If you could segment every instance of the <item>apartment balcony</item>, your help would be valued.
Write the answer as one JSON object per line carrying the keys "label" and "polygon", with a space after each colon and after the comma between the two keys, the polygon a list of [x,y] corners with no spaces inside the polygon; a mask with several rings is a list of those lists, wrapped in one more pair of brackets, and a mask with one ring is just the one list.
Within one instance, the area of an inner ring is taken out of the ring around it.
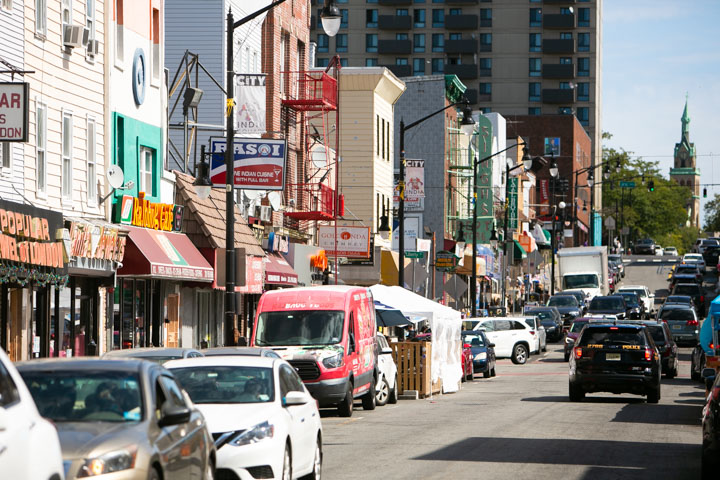
{"label": "apartment balcony", "polygon": [[378,54],[410,54],[412,51],[412,44],[411,40],[378,40]]}
{"label": "apartment balcony", "polygon": [[446,64],[444,68],[444,74],[453,74],[462,80],[467,79],[476,79],[478,76],[478,69],[477,64]]}
{"label": "apartment balcony", "polygon": [[548,79],[570,79],[575,78],[575,64],[542,64],[542,77]]}
{"label": "apartment balcony", "polygon": [[378,28],[381,30],[408,30],[412,28],[412,17],[408,15],[380,15],[378,18]]}
{"label": "apartment balcony", "polygon": [[386,6],[403,6],[412,5],[412,0],[379,0],[379,5]]}
{"label": "apartment balcony", "polygon": [[542,102],[549,104],[571,104],[575,102],[575,96],[574,94],[575,90],[567,88],[568,89],[542,89]]}
{"label": "apartment balcony", "polygon": [[573,29],[575,26],[575,14],[542,14],[543,28],[548,29]]}
{"label": "apartment balcony", "polygon": [[387,68],[396,76],[399,77],[408,77],[412,75],[412,65],[407,65],[385,64],[387,65],[380,65]]}
{"label": "apartment balcony", "polygon": [[445,30],[468,30],[473,29],[473,30],[478,28],[478,15],[466,15],[449,15],[445,17]]}
{"label": "apartment balcony", "polygon": [[545,39],[542,43],[543,53],[548,54],[571,54],[575,53],[575,43],[573,39]]}
{"label": "apartment balcony", "polygon": [[451,54],[474,54],[478,52],[478,43],[477,39],[462,39],[460,40],[446,40],[445,45],[445,52]]}

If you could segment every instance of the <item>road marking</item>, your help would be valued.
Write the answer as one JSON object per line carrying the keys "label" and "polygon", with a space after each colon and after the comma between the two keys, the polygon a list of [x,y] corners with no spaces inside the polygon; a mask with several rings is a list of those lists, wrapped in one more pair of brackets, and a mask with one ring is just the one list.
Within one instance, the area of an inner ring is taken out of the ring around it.
{"label": "road marking", "polygon": [[653,259],[653,262],[658,263],[664,261],[661,259]]}
{"label": "road marking", "polygon": [[643,263],[648,261],[645,259],[638,259],[637,262],[639,263]]}

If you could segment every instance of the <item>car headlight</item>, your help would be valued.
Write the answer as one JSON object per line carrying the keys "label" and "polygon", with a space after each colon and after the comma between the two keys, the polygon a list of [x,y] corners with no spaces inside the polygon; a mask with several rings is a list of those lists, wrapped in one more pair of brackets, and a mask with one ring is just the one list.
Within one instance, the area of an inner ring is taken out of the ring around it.
{"label": "car headlight", "polygon": [[483,352],[476,354],[474,357],[475,360],[486,360],[487,356],[487,354],[486,352]]}
{"label": "car headlight", "polygon": [[343,354],[344,353],[340,352],[335,355],[330,357],[325,358],[321,361],[326,368],[337,368],[343,365]]}
{"label": "car headlight", "polygon": [[274,434],[274,426],[267,421],[266,421],[246,431],[239,435],[233,440],[230,443],[235,446],[242,446],[260,442],[265,439],[272,438]]}
{"label": "car headlight", "polygon": [[566,337],[565,339],[565,343],[567,344],[571,344],[574,343],[574,340],[571,338],[570,337]]}
{"label": "car headlight", "polygon": [[113,451],[91,459],[86,459],[84,464],[80,469],[78,473],[78,477],[91,477],[134,468],[137,450],[128,448],[128,449]]}

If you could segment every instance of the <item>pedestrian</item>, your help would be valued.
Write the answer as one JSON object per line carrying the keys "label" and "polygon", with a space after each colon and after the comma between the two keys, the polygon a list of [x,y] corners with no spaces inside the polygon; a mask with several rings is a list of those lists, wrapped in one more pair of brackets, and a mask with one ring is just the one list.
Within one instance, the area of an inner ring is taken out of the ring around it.
{"label": "pedestrian", "polygon": [[415,329],[415,325],[411,323],[407,328],[406,337],[407,340],[411,340],[415,338],[417,334],[416,330]]}

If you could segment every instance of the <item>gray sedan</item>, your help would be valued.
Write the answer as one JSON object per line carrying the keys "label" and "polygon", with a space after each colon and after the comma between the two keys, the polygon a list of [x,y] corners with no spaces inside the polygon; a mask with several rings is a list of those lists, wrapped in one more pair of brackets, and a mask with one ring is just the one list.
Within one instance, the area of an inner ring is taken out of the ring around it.
{"label": "gray sedan", "polygon": [[143,348],[135,348],[109,351],[102,356],[103,359],[114,358],[128,358],[143,359],[155,362],[161,364],[170,360],[199,357],[204,356],[201,352],[194,348],[166,347],[147,347]]}
{"label": "gray sedan", "polygon": [[66,480],[112,473],[112,479],[210,479],[214,478],[215,448],[202,415],[189,400],[169,371],[157,364],[141,360],[102,360],[86,358],[36,360],[18,363],[17,367],[31,393],[41,415],[51,420],[57,426],[62,452]]}

